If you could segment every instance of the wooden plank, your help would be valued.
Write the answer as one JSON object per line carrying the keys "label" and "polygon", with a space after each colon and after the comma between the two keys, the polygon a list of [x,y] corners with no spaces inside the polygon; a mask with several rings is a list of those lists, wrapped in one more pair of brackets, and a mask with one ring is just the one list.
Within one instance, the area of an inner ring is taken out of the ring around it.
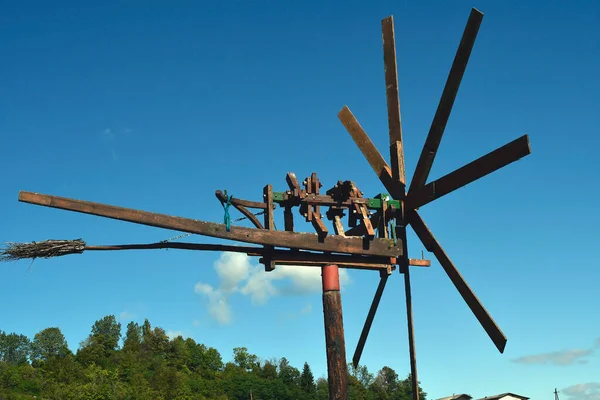
{"label": "wooden plank", "polygon": [[[370,263],[350,262],[345,263],[341,263],[337,264],[340,268],[361,270],[365,270],[374,271],[374,270],[383,271],[387,274],[387,272],[390,268],[390,264],[374,264]],[[327,264],[322,261],[302,260],[278,260],[275,256],[274,261],[277,265],[295,266],[302,267],[321,267],[325,264]]]}
{"label": "wooden plank", "polygon": [[381,274],[380,280],[373,299],[364,325],[362,330],[352,359],[354,367],[358,367],[363,350],[371,327],[384,290],[389,276],[386,271]]}
{"label": "wooden plank", "polygon": [[[363,236],[365,233],[365,229],[364,225],[359,225],[346,230],[345,235],[348,236]],[[380,215],[381,214],[377,213],[372,215],[370,219],[372,227],[373,226],[377,226],[380,222]]]}
{"label": "wooden plank", "polygon": [[345,236],[346,236],[345,233],[344,227],[342,223],[341,218],[339,215],[335,215],[334,218],[334,228],[336,235]]}
{"label": "wooden plank", "polygon": [[[263,196],[266,206],[264,214],[264,223],[265,229],[270,230],[274,230],[275,228],[273,208],[273,194],[272,185],[269,184],[264,187],[263,192]],[[266,273],[274,270],[276,265],[274,261],[272,260],[271,255],[274,249],[273,246],[264,246],[264,255],[262,259],[262,263],[264,264]]]}
{"label": "wooden plank", "polygon": [[409,190],[410,193],[424,186],[427,180],[438,149],[447,123],[461,82],[469,60],[483,16],[481,12],[473,8],[470,14],[444,88],[423,149],[416,166]]}
{"label": "wooden plank", "polygon": [[[236,198],[232,196],[230,201],[233,206],[238,205],[249,208],[266,209],[266,204],[263,202],[258,202],[245,200]],[[227,197],[222,191],[218,190],[215,193],[216,197],[221,201],[225,202],[227,201]]]}
{"label": "wooden plank", "polygon": [[377,149],[369,137],[350,110],[347,106],[344,106],[338,114],[338,117],[347,130],[374,171],[379,177],[382,173],[382,170],[388,165]]}
{"label": "wooden plank", "polygon": [[[335,264],[341,267],[350,269],[371,270],[380,270],[385,271],[389,268],[389,264],[395,262],[395,258],[385,257],[330,254],[308,252],[306,251],[299,251],[291,253],[287,250],[276,249],[270,252],[270,257],[276,264],[315,267],[320,267],[326,264]],[[139,244],[107,245],[86,245],[83,251],[111,251],[134,250],[173,249],[200,251],[212,251],[245,253],[249,256],[264,256],[265,252],[265,247],[223,245],[217,244],[211,244],[176,242],[157,242],[159,243]]]}
{"label": "wooden plank", "polygon": [[415,232],[427,250],[434,253],[444,270],[460,294],[500,352],[503,353],[507,340],[505,336],[474,293],[447,255],[422,219],[417,211],[412,211],[409,215],[409,222]]}
{"label": "wooden plank", "polygon": [[324,237],[328,235],[328,230],[326,226],[318,215],[316,213],[314,214],[313,214],[311,222],[319,237]]}
{"label": "wooden plank", "polygon": [[409,259],[409,265],[412,266],[429,267],[431,266],[431,262],[430,260],[420,259]]}
{"label": "wooden plank", "polygon": [[294,230],[294,223],[293,216],[292,207],[286,206],[284,209],[284,228],[286,231],[293,232]]}
{"label": "wooden plank", "polygon": [[371,239],[375,237],[375,232],[370,220],[368,211],[367,211],[366,207],[356,204],[354,204],[354,209],[360,220],[363,227],[364,227],[365,237]]}
{"label": "wooden plank", "polygon": [[343,253],[396,257],[401,255],[401,243],[394,245],[390,239],[374,239],[366,244],[361,237],[344,238],[339,236],[329,235],[321,242],[316,234],[263,230],[233,226],[228,233],[224,224],[220,224],[126,208],[61,197],[21,191],[19,195],[19,201],[49,207],[67,210],[161,228],[182,231],[212,237],[271,246]]}
{"label": "wooden plank", "polygon": [[410,208],[416,209],[477,180],[530,154],[531,152],[528,135],[525,135],[489,153],[466,165],[438,179],[411,193],[407,200]]}
{"label": "wooden plank", "polygon": [[382,30],[386,92],[390,146],[390,162],[393,179],[400,181],[404,186],[406,181],[403,149],[402,142],[402,129],[399,97],[397,67],[397,63],[394,24],[393,15],[382,20]]}
{"label": "wooden plank", "polygon": [[403,272],[405,288],[406,309],[407,315],[408,343],[409,341],[409,353],[411,372],[412,387],[415,388],[412,392],[412,400],[419,400],[418,379],[416,356],[416,347],[414,333],[414,325],[413,318],[412,301],[410,277],[410,269],[406,267]]}
{"label": "wooden plank", "polygon": [[393,199],[404,199],[404,188],[398,180],[394,181],[391,170],[367,134],[358,122],[347,106],[343,106],[345,107],[339,112],[338,117],[357,145],[373,170],[377,175],[382,183]]}
{"label": "wooden plank", "polygon": [[[380,280],[373,299],[364,324],[352,359],[354,367],[358,367],[363,350],[367,339],[379,304],[389,276],[388,271],[380,271]],[[378,233],[380,238],[387,238],[387,230],[381,228]]]}
{"label": "wooden plank", "polygon": [[[396,258],[392,257],[370,256],[363,256],[351,254],[332,254],[318,253],[306,251],[290,252],[286,250],[276,249],[273,252],[273,258],[279,263],[286,263],[290,265],[295,265],[302,262],[311,263],[320,266],[328,264],[345,265],[359,265],[375,269],[380,269],[382,265],[386,265],[395,264]],[[258,253],[248,252],[249,255],[261,255]],[[256,249],[262,251],[261,247]]]}

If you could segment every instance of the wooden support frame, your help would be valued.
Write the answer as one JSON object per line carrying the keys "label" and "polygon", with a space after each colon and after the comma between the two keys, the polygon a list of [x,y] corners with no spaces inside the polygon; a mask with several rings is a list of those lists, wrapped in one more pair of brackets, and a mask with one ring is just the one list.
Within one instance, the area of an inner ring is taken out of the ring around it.
{"label": "wooden support frame", "polygon": [[361,255],[368,255],[390,257],[397,257],[402,251],[400,246],[387,239],[375,239],[367,244],[361,237],[343,237],[330,235],[321,240],[316,234],[280,231],[262,230],[234,226],[228,232],[224,224],[220,224],[178,217],[80,200],[29,192],[21,191],[19,195],[19,201],[49,207],[72,211],[161,228],[176,230],[212,237],[270,246]]}

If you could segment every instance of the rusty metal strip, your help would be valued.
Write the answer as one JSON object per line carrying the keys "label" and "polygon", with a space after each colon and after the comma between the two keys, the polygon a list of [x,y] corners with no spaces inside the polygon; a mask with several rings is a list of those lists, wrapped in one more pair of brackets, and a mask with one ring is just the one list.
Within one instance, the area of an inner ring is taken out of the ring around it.
{"label": "rusty metal strip", "polygon": [[476,317],[500,352],[504,352],[507,339],[501,330],[489,314],[442,248],[416,210],[409,213],[409,222],[415,232],[427,250],[434,253],[446,273],[462,297]]}
{"label": "rusty metal strip", "polygon": [[493,172],[518,160],[530,154],[531,152],[528,135],[525,135],[489,153],[466,165],[436,180],[413,192],[408,197],[407,202],[410,208],[416,209],[432,201],[469,184]]}
{"label": "rusty metal strip", "polygon": [[317,234],[265,230],[233,226],[228,233],[225,225],[173,216],[91,202],[29,192],[21,191],[19,195],[19,201],[49,207],[67,210],[156,227],[192,233],[212,237],[270,246],[343,253],[396,257],[402,254],[401,242],[396,245],[390,239],[374,239],[367,244],[359,237],[352,237],[346,238],[335,235],[330,235],[320,241]]}
{"label": "rusty metal strip", "polygon": [[417,163],[408,193],[410,193],[424,186],[427,180],[443,135],[448,120],[462,79],[475,42],[478,31],[484,14],[473,8],[470,14],[452,65],[436,112],[421,154]]}

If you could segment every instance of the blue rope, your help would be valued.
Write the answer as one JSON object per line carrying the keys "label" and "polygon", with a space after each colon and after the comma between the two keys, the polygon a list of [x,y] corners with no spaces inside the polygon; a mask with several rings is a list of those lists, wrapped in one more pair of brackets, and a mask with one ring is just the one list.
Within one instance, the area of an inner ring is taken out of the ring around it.
{"label": "blue rope", "polygon": [[231,218],[229,212],[229,208],[231,205],[231,199],[232,197],[228,195],[226,191],[225,190],[225,194],[227,197],[227,201],[226,203],[222,202],[222,205],[224,209],[224,223],[226,227],[227,232],[230,232],[231,224]]}
{"label": "blue rope", "polygon": [[394,245],[397,245],[396,227],[396,224],[394,219],[393,218],[390,222],[390,228],[389,228],[392,235],[392,237],[394,241]]}

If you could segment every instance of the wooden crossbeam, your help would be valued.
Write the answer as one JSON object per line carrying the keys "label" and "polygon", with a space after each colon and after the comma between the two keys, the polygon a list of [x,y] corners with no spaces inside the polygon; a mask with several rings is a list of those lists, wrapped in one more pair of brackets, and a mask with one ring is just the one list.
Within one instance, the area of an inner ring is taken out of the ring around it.
{"label": "wooden crossbeam", "polygon": [[472,51],[479,28],[483,18],[483,13],[473,8],[470,14],[446,82],[442,95],[421,154],[418,160],[408,193],[410,194],[414,191],[424,186],[427,180],[443,135],[446,126],[469,59]]}
{"label": "wooden crossbeam", "polygon": [[517,139],[442,177],[411,193],[408,197],[407,202],[411,208],[416,209],[430,202],[462,187],[530,154],[531,152],[528,135],[525,135]]}
{"label": "wooden crossbeam", "polygon": [[396,257],[402,254],[402,249],[400,241],[395,245],[391,239],[376,239],[366,242],[360,237],[343,237],[335,235],[329,235],[321,240],[316,234],[255,229],[235,226],[228,232],[225,225],[173,216],[73,199],[22,191],[19,195],[19,201],[49,207],[67,210],[156,227],[192,233],[212,237],[270,246],[330,252]]}

